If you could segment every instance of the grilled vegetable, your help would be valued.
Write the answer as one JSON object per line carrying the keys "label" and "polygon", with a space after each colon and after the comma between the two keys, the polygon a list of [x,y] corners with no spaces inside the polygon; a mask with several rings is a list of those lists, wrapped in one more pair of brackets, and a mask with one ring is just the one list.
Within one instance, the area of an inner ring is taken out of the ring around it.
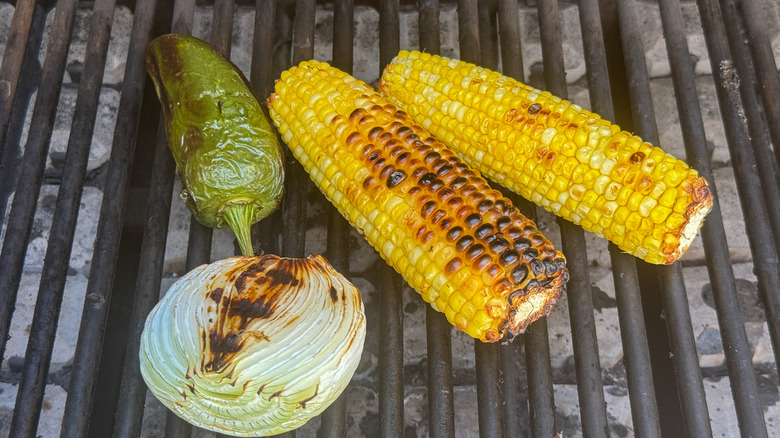
{"label": "grilled vegetable", "polygon": [[141,339],[140,358],[142,376],[154,395],[175,413],[194,425],[217,432],[238,436],[264,436],[277,434],[297,428],[322,411],[335,400],[348,384],[360,360],[365,336],[365,317],[360,292],[319,256],[295,259],[266,255],[261,257],[234,257],[198,267],[176,282],[148,316]]}
{"label": "grilled vegetable", "polygon": [[578,106],[476,65],[423,53],[402,51],[386,68],[379,84],[379,90],[390,101],[406,111],[412,118],[453,150],[465,161],[488,177],[563,218],[613,242],[622,250],[653,264],[670,264],[677,260],[691,244],[712,204],[712,196],[705,180],[685,163]]}
{"label": "grilled vegetable", "polygon": [[277,206],[281,197],[284,176],[281,147],[268,119],[239,69],[208,44],[196,38],[184,35],[168,34],[157,38],[148,45],[146,58],[147,69],[153,81],[162,106],[169,146],[175,160],[183,188],[180,195],[199,223],[212,228],[231,227],[236,234],[243,255],[253,255],[249,226],[270,214]]}
{"label": "grilled vegetable", "polygon": [[270,114],[285,142],[319,188],[341,213],[432,307],[444,313],[450,322],[470,335],[483,341],[495,341],[521,332],[533,320],[548,313],[563,291],[568,277],[564,258],[535,226],[496,190],[491,189],[480,175],[364,83],[322,62],[308,61],[283,73],[268,101]]}

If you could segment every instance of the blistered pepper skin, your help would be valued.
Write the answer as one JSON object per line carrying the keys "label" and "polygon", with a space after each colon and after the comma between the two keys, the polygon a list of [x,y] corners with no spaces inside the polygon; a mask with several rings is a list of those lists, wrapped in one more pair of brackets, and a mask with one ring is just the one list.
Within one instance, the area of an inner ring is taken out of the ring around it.
{"label": "blistered pepper skin", "polygon": [[164,113],[167,138],[183,186],[181,197],[199,222],[211,228],[223,228],[229,225],[233,228],[241,243],[243,232],[248,236],[249,226],[267,216],[277,207],[281,197],[284,177],[281,147],[269,120],[240,70],[206,42],[191,36],[167,34],[154,39],[148,46],[146,54],[147,70],[153,80]]}

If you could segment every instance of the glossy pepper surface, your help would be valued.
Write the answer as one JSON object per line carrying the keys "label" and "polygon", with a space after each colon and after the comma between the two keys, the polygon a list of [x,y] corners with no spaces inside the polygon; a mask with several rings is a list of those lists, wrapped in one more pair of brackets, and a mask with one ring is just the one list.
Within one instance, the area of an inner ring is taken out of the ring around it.
{"label": "glossy pepper surface", "polygon": [[281,147],[268,119],[244,76],[237,67],[207,43],[194,37],[167,33],[149,43],[146,55],[147,70],[153,81],[163,110],[168,141],[183,187],[180,195],[199,223],[212,228],[232,227],[238,238],[243,255],[252,255],[249,229],[252,224],[267,216],[277,207],[282,194],[284,176]]}

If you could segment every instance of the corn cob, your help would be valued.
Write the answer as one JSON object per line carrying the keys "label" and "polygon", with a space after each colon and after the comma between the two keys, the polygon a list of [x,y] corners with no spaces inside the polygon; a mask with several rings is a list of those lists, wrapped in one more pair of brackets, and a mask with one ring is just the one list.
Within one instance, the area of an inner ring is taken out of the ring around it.
{"label": "corn cob", "polygon": [[423,53],[402,51],[385,69],[379,84],[379,91],[473,167],[489,178],[561,217],[613,242],[622,250],[653,264],[670,264],[677,260],[691,244],[712,204],[712,196],[704,178],[683,162],[581,107],[487,69],[468,63]]}
{"label": "corn cob", "polygon": [[268,101],[271,116],[284,141],[321,191],[394,269],[428,302],[454,325],[477,339],[492,342],[522,332],[530,322],[549,312],[564,290],[568,275],[565,259],[535,226],[496,190],[491,189],[482,177],[366,84],[323,62],[307,61],[283,73]]}

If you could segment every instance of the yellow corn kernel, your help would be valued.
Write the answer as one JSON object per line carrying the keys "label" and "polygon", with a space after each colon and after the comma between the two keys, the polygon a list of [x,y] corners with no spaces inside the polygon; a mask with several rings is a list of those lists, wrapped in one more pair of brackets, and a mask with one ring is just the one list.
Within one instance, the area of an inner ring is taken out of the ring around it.
{"label": "yellow corn kernel", "polygon": [[[454,325],[479,340],[492,342],[522,332],[531,321],[548,313],[564,289],[568,276],[563,255],[505,198],[429,133],[364,83],[324,63],[309,60],[284,72],[268,102],[269,112],[284,141],[323,194],[405,280]],[[397,78],[416,70],[416,82],[404,94],[415,101],[407,111],[425,115],[425,123],[433,129],[472,122],[465,131],[490,147],[486,150],[474,148],[475,157],[468,160],[488,164],[501,161],[496,155],[498,148],[489,134],[497,124],[486,111],[493,102],[481,93],[502,94],[492,85],[479,85],[463,74],[457,87],[448,83],[455,75],[419,69],[427,63],[417,63],[417,68],[391,68]],[[553,183],[557,176],[536,160],[521,156],[523,176],[539,167],[541,178]],[[446,84],[459,98],[442,100],[424,87]],[[514,248],[518,239],[533,241],[532,248],[520,252]],[[467,143],[441,131],[440,138]],[[438,112],[431,113],[431,101],[441,104]],[[468,105],[480,105],[478,111]],[[460,93],[466,86],[469,93]]]}

